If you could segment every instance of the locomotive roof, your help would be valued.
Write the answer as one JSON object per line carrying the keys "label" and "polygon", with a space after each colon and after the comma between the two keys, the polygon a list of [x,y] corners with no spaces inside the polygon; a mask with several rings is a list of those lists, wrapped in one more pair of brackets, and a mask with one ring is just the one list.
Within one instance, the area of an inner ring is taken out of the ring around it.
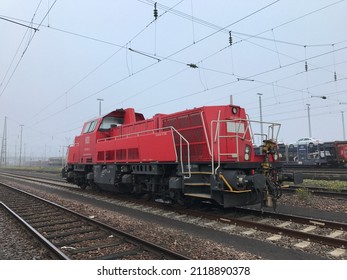
{"label": "locomotive roof", "polygon": [[[117,109],[108,113],[98,116],[88,120],[87,122],[90,122],[96,120],[101,119],[108,116],[115,116],[119,114],[120,113],[124,113],[125,111],[125,109],[121,108],[119,109]],[[129,109],[134,109],[132,108],[126,108]],[[137,112],[136,114],[138,114]]]}
{"label": "locomotive roof", "polygon": [[[86,121],[86,123],[89,122],[96,120],[101,119],[108,116],[120,116],[118,115],[126,112],[126,110],[134,110],[134,108],[130,108],[122,109],[124,108],[120,108],[118,109],[117,109],[108,113],[95,117]],[[187,111],[196,110],[201,109],[207,107],[220,107],[218,106],[202,106],[200,107],[196,107],[192,109],[188,109],[184,110],[174,113],[174,114],[179,113],[183,113]],[[135,115],[140,119],[145,119],[142,113],[135,112]],[[236,107],[241,108],[241,107],[237,105],[233,105],[229,104],[230,105],[225,105],[227,106]],[[165,113],[158,113],[155,115],[168,115]]]}
{"label": "locomotive roof", "polygon": [[145,119],[142,113],[135,112],[134,108],[125,108],[127,109],[120,108],[122,109],[117,109],[108,113],[91,119],[86,122],[84,124],[98,120],[104,119],[106,117],[110,117],[123,118],[125,123],[130,123],[145,120]]}

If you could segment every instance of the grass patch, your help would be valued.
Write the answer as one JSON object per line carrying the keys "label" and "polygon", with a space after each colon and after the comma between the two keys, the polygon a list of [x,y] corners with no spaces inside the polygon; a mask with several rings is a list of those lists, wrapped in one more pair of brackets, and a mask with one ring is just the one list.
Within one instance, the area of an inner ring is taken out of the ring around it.
{"label": "grass patch", "polygon": [[299,200],[303,201],[308,202],[310,201],[312,197],[312,193],[306,188],[300,188],[296,190],[295,191],[295,192]]}
{"label": "grass patch", "polygon": [[344,189],[347,189],[347,181],[329,180],[317,180],[305,179],[302,185],[303,186],[315,186],[325,188],[328,190],[336,191],[340,191]]}
{"label": "grass patch", "polygon": [[19,166],[8,166],[4,167],[1,167],[1,170],[5,170],[3,171],[10,170],[26,171],[39,172],[56,173],[61,173],[61,171],[62,167],[51,167],[47,166],[43,167],[27,166],[17,167]]}

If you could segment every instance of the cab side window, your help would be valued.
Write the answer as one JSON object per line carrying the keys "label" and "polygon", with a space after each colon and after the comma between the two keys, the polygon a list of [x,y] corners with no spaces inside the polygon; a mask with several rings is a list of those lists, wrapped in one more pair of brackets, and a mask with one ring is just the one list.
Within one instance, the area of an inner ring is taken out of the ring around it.
{"label": "cab side window", "polygon": [[110,117],[105,117],[102,122],[99,128],[99,130],[103,131],[108,130],[112,127],[115,126],[123,124],[124,120],[125,119],[121,118],[109,116]]}

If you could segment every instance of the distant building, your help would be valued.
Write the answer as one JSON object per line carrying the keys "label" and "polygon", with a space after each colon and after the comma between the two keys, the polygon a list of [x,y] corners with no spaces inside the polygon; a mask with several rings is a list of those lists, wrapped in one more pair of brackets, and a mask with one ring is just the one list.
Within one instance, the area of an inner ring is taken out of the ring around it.
{"label": "distant building", "polygon": [[48,159],[48,166],[62,166],[64,161],[66,160],[61,157],[51,157],[49,158]]}

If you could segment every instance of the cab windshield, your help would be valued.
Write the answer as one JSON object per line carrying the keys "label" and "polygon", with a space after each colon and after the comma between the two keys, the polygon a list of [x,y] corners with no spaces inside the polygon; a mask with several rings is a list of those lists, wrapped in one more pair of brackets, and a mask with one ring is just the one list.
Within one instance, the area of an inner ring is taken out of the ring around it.
{"label": "cab windshield", "polygon": [[88,133],[93,132],[97,124],[97,120],[93,120],[95,121],[92,121],[86,124],[84,128],[83,133]]}

